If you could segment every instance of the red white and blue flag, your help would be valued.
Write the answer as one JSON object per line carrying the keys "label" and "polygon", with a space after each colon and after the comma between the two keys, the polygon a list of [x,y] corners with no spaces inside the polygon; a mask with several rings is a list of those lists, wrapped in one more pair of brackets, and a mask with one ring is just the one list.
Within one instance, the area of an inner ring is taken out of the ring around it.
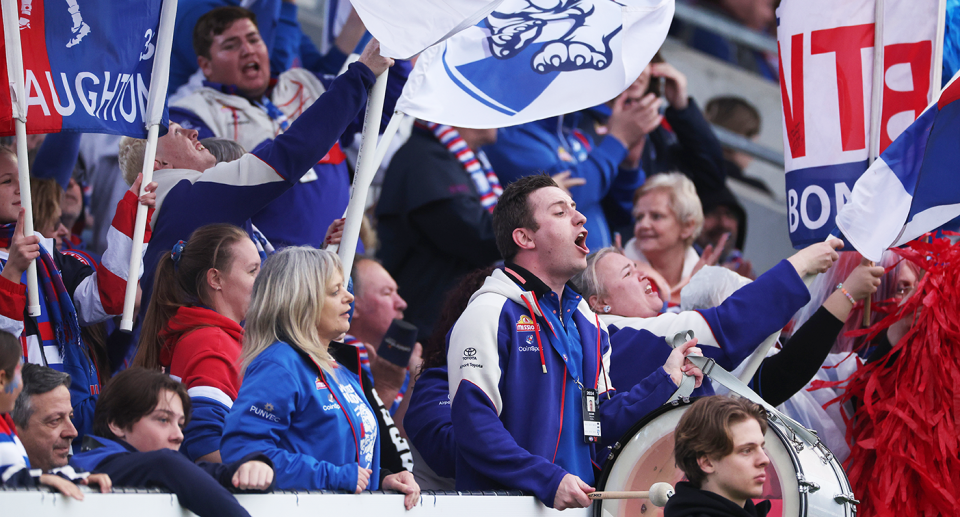
{"label": "red white and blue flag", "polygon": [[879,263],[883,250],[902,245],[928,232],[936,229],[960,215],[960,147],[957,143],[960,132],[960,83],[957,74],[942,92],[938,100],[930,105],[883,153],[859,179],[852,190],[850,201],[840,210],[836,218],[837,225],[849,242],[866,258]]}
{"label": "red white and blue flag", "polygon": [[[835,227],[835,215],[849,199],[851,188],[868,166],[924,109],[934,99],[940,83],[937,37],[942,4],[935,0],[783,0],[777,11],[786,195],[790,239],[796,249],[824,240]],[[881,8],[881,19],[877,19],[878,3]],[[873,67],[878,58],[882,67]]]}
{"label": "red white and blue flag", "polygon": [[[35,134],[65,131],[109,133],[145,138],[148,102],[162,0],[18,0],[19,26],[22,43],[25,100],[27,108],[27,132]],[[10,94],[3,91],[0,95],[0,135],[12,135],[14,131]],[[0,53],[2,84],[8,84],[6,48]],[[164,110],[161,125],[166,126],[167,116]]]}

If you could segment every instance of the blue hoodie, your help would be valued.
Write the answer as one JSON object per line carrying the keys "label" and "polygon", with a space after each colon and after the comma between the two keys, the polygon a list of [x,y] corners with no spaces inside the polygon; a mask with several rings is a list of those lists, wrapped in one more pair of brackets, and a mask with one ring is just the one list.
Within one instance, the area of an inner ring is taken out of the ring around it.
{"label": "blue hoodie", "polygon": [[273,460],[277,487],[281,489],[339,489],[353,492],[357,487],[358,465],[373,470],[367,490],[378,490],[380,479],[380,439],[375,415],[364,397],[359,377],[343,367],[337,367],[332,374],[319,369],[312,359],[299,349],[285,342],[277,342],[258,355],[247,368],[239,393],[226,420],[220,451],[225,461],[235,460],[255,451],[261,451]]}
{"label": "blue hoodie", "polygon": [[497,143],[483,148],[496,174],[504,186],[521,177],[542,172],[553,175],[570,170],[572,178],[582,178],[587,181],[584,185],[570,188],[571,196],[577,204],[577,209],[588,219],[584,226],[588,230],[587,245],[592,250],[611,245],[611,236],[601,203],[618,177],[619,165],[627,155],[628,150],[618,139],[608,136],[596,148],[588,136],[579,131],[566,128],[563,123],[563,117],[555,117],[511,127],[499,129]]}

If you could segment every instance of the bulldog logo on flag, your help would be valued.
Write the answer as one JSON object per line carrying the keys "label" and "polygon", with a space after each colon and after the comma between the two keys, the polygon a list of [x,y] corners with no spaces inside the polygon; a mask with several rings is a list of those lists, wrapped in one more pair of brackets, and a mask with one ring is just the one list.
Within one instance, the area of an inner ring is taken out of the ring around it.
{"label": "bulldog logo on flag", "polygon": [[[613,56],[610,41],[621,29],[619,4],[602,0],[525,0],[523,8],[516,12],[493,11],[481,24],[490,31],[486,41],[489,55],[475,61],[457,64],[448,61],[446,51],[443,55],[445,68],[450,78],[479,102],[508,115],[515,115],[531,104],[560,73],[587,69],[602,70],[610,66]],[[514,77],[519,81],[502,81],[504,72]],[[469,58],[469,54],[461,53],[459,57]]]}
{"label": "bulldog logo on flag", "polygon": [[480,128],[510,126],[578,110],[606,102],[623,91],[637,78],[664,40],[673,14],[673,0],[506,0],[477,24],[426,50],[420,57],[397,107],[400,111],[425,120],[454,126]]}

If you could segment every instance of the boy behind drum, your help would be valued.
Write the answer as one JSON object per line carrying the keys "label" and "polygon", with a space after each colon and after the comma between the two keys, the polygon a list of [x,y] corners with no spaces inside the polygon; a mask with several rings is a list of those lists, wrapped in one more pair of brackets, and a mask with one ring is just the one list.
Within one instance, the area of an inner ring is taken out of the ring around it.
{"label": "boy behind drum", "polygon": [[682,417],[675,432],[674,453],[677,465],[686,475],[690,482],[677,482],[674,496],[670,498],[664,510],[664,517],[765,517],[770,508],[769,500],[755,506],[751,499],[762,495],[769,459],[764,450],[767,421],[763,408],[745,399],[736,399],[726,396],[712,396],[698,399]]}

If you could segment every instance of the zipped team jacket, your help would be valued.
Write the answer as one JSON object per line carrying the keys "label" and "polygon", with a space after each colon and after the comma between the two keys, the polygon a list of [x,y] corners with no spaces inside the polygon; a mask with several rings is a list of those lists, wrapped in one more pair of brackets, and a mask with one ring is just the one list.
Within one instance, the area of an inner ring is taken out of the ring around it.
{"label": "zipped team jacket", "polygon": [[[551,332],[540,308],[540,301],[551,292],[538,278],[509,262],[504,269],[497,269],[474,296],[448,337],[447,361],[453,427],[457,445],[456,478],[457,490],[519,489],[532,493],[546,505],[552,506],[559,483],[568,471],[556,463],[562,426],[583,426],[582,421],[564,421],[564,405],[567,373],[564,354],[556,333]],[[610,343],[606,327],[583,299],[567,287],[564,296],[575,296],[580,300],[572,317],[582,348],[582,364],[578,366],[585,386],[598,390],[600,427],[604,436],[620,437],[635,422],[666,401],[677,388],[663,368],[628,392],[616,394],[609,382]],[[579,443],[580,452],[594,457],[593,444]],[[521,282],[532,291],[523,291]]]}

